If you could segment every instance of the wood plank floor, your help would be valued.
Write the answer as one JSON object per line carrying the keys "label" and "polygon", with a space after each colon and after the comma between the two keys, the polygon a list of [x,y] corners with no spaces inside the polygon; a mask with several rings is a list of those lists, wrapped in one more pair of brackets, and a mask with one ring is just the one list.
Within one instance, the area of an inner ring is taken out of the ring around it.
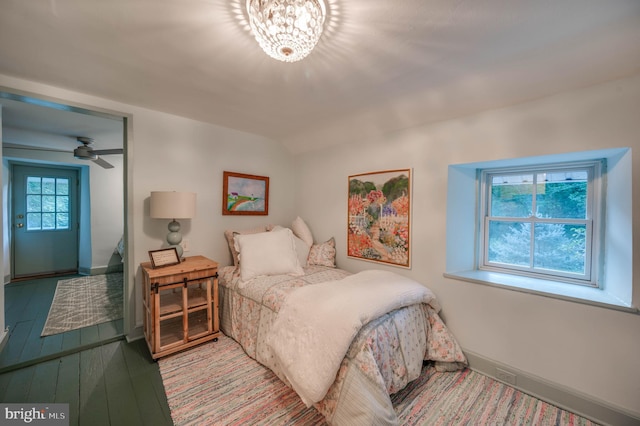
{"label": "wood plank floor", "polygon": [[144,339],[129,343],[124,340],[122,320],[114,321],[50,336],[40,337],[58,281],[79,276],[73,275],[17,282],[5,286],[5,315],[10,334],[6,345],[0,354],[0,402],[11,403],[69,403],[70,425],[172,425],[169,408],[157,363],[152,360]]}
{"label": "wood plank floor", "polygon": [[70,425],[85,425],[89,426],[110,425],[146,425],[155,426],[172,425],[169,407],[157,363],[152,361],[144,340],[139,340],[129,343],[124,340],[120,340],[8,372],[0,375],[0,401],[7,403],[44,403],[48,402],[69,404]]}
{"label": "wood plank floor", "polygon": [[102,342],[113,341],[123,338],[123,320],[118,320],[44,337],[40,337],[43,328],[54,296],[58,280],[73,278],[81,275],[56,276],[12,283],[5,286],[5,321],[9,329],[9,338],[5,348],[0,354],[0,373],[15,367],[20,367],[58,355],[72,352],[84,348],[88,348]]}

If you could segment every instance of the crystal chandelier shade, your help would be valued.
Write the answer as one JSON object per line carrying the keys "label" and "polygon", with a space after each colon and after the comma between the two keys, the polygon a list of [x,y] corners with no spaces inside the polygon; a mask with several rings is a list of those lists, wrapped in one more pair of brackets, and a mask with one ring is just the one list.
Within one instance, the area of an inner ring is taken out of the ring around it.
{"label": "crystal chandelier shade", "polygon": [[324,0],[246,0],[246,6],[252,31],[261,48],[270,56],[278,60],[289,62],[299,61],[308,55],[314,48],[322,34],[326,11]]}

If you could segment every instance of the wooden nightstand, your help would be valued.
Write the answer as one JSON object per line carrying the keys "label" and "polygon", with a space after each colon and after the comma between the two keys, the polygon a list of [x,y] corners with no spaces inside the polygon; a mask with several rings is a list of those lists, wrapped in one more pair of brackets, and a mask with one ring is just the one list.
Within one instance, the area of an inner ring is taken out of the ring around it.
{"label": "wooden nightstand", "polygon": [[218,313],[218,263],[202,256],[192,256],[177,265],[155,268],[148,262],[141,264],[144,279],[143,290],[144,318],[144,334],[151,353],[154,359],[212,340],[217,340],[220,335]]}

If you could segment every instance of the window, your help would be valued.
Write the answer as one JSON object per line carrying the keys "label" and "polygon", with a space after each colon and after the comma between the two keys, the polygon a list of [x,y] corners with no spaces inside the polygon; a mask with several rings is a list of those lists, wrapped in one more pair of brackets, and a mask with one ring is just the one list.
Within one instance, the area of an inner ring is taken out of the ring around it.
{"label": "window", "polygon": [[70,230],[69,179],[62,178],[27,176],[26,207],[27,231],[54,230]]}
{"label": "window", "polygon": [[601,208],[600,189],[602,161],[517,168],[487,169],[481,171],[482,198],[480,210],[484,216],[480,228],[480,268],[578,284],[597,286],[597,265],[599,222],[597,213]]}
{"label": "window", "polygon": [[[633,241],[632,152],[629,147],[506,159],[449,165],[448,169],[445,277],[520,292],[538,294],[565,300],[596,305],[628,312],[640,312],[633,305]],[[520,257],[515,257],[499,244],[492,253],[487,249],[494,229],[496,238],[509,236]],[[556,197],[568,193],[571,202],[558,202]],[[526,234],[525,244],[514,236]],[[533,183],[524,185],[525,176]],[[489,175],[498,179],[490,180]]]}

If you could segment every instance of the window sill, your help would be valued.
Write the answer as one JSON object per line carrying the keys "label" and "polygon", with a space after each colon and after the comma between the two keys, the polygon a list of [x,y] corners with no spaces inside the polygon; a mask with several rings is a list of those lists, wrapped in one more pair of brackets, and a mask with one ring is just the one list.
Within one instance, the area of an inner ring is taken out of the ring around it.
{"label": "window sill", "polygon": [[451,273],[444,273],[444,277],[454,279],[493,286],[510,290],[517,291],[585,304],[632,313],[640,314],[638,308],[625,304],[617,298],[600,289],[577,285],[571,286],[552,281],[480,270],[473,270]]}

